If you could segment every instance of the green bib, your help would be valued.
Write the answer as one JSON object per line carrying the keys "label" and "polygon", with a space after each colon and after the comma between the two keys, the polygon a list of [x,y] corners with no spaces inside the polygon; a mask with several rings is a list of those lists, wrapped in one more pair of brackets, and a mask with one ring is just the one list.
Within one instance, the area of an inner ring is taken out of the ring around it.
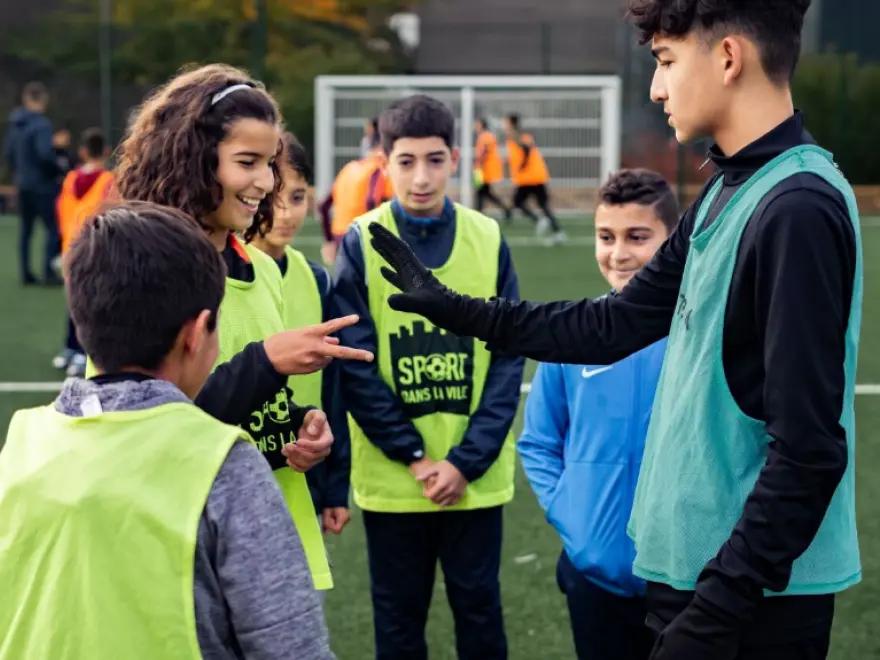
{"label": "green bib", "polygon": [[246,435],[239,429],[220,423],[191,404],[170,403],[146,410],[104,413],[94,417],[75,418],[60,414],[50,406],[19,411],[13,416],[0,460],[0,579],[3,589],[0,607],[0,659],[106,660],[148,658],[191,660],[201,658],[196,632],[193,573],[198,526],[211,486],[233,443]]}
{"label": "green bib", "polygon": [[[378,371],[382,379],[398,396],[400,404],[424,440],[427,456],[435,460],[444,460],[449,450],[460,443],[468,427],[470,416],[479,405],[491,357],[485,343],[471,338],[459,337],[435,327],[421,316],[392,310],[386,300],[397,290],[381,276],[380,269],[385,263],[366,240],[368,223],[377,222],[394,233],[398,232],[389,202],[357,220],[362,242],[370,314],[376,327]],[[498,458],[482,477],[469,484],[461,501],[453,507],[439,507],[422,495],[422,487],[402,463],[388,459],[382,451],[369,440],[353,419],[349,416],[352,448],[352,484],[356,503],[365,510],[384,512],[425,512],[443,510],[468,510],[505,504],[513,498],[514,446],[509,434]],[[501,237],[496,221],[456,204],[455,237],[449,261],[432,272],[438,279],[453,289],[472,296],[487,298],[497,295],[498,263]]]}
{"label": "green bib", "polygon": [[[296,329],[321,323],[323,318],[323,307],[317,282],[305,255],[288,245],[285,250],[287,261],[287,269],[282,279],[282,294],[284,302],[284,312],[283,317],[285,329]],[[322,370],[311,374],[291,376],[290,381],[298,405],[322,408]]]}
{"label": "green bib", "polygon": [[[287,503],[301,540],[316,589],[330,589],[333,584],[321,533],[305,475],[290,469],[281,451],[283,445],[296,439],[296,429],[291,428],[289,412],[289,387],[282,387],[271,400],[265,401],[260,408],[253,412],[250,421],[245,427],[269,463]],[[254,268],[255,280],[248,282],[227,278],[224,298],[221,304],[219,317],[220,347],[217,364],[229,361],[249,343],[262,340],[285,329],[282,317],[284,311],[280,271],[272,259],[250,244],[245,249]]]}
{"label": "green bib", "polygon": [[845,339],[845,392],[840,425],[845,429],[849,456],[847,468],[812,544],[793,564],[791,579],[783,595],[836,593],[858,582],[861,575],[854,502],[854,393],[862,299],[862,262],[858,212],[851,188],[832,161],[831,154],[814,146],[801,146],[788,150],[761,168],[739,189],[710,226],[703,227],[705,217],[722,184],[720,179],[710,190],[698,211],[651,418],[645,452],[628,530],[636,545],[634,572],[641,577],[683,590],[694,589],[698,574],[728,538],[765,463],[770,440],[763,422],[745,415],[729,391],[722,360],[724,316],[738,248],[744,228],[761,200],[782,180],[801,173],[817,174],[841,192],[846,201],[856,240],[857,259],[851,304]]}

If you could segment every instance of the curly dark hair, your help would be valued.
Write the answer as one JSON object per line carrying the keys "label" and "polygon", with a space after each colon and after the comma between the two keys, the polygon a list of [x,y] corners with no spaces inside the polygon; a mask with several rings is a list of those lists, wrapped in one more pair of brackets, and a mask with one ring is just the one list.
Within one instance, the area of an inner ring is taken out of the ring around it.
{"label": "curly dark hair", "polygon": [[[216,177],[218,162],[218,145],[225,137],[231,123],[241,118],[253,118],[281,126],[281,115],[276,102],[260,83],[251,79],[245,71],[223,64],[212,64],[196,68],[185,68],[165,84],[152,92],[133,114],[125,138],[119,147],[116,174],[116,184],[122,199],[154,202],[178,209],[197,219],[205,227],[203,219],[221,204],[222,189]],[[246,239],[261,230],[270,231],[272,224],[274,200],[281,182],[276,163],[272,163],[276,189],[261,201],[252,225],[245,232]],[[213,96],[236,83],[247,85],[250,89],[236,90],[214,104]],[[277,156],[282,149],[279,141]]]}
{"label": "curly dark hair", "polygon": [[758,45],[763,69],[769,78],[778,84],[789,83],[799,58],[803,20],[812,0],[629,0],[628,16],[640,32],[641,43],[647,43],[656,34],[667,36],[682,37],[694,29],[702,31],[711,42],[729,32],[738,32],[747,36]]}
{"label": "curly dark hair", "polygon": [[281,159],[285,163],[301,176],[307,183],[311,183],[313,176],[313,168],[308,154],[306,150],[293,133],[289,132],[285,132],[282,136],[282,141],[283,145]]}
{"label": "curly dark hair", "polygon": [[632,203],[653,207],[655,213],[670,233],[674,230],[679,220],[679,205],[669,185],[662,175],[652,170],[640,168],[625,168],[612,173],[599,190],[598,195],[600,202],[610,205],[621,205]]}

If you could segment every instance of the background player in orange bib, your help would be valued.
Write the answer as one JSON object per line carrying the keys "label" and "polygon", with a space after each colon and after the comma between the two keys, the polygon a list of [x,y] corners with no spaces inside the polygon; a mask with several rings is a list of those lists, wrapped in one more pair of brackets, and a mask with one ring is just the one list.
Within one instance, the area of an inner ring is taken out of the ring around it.
{"label": "background player in orange bib", "polygon": [[483,118],[476,118],[475,123],[476,144],[475,169],[475,177],[478,182],[476,207],[481,213],[487,200],[503,210],[505,219],[510,221],[511,209],[492,191],[492,186],[503,179],[503,167],[495,135],[489,128],[487,121]]}
{"label": "background player in orange bib", "polygon": [[[508,162],[511,179],[515,187],[514,192],[513,205],[535,222],[537,235],[542,236],[550,234],[549,241],[553,244],[565,242],[566,237],[549,205],[548,185],[550,177],[545,161],[531,134],[522,132],[520,116],[516,114],[510,114],[505,118],[504,125]],[[529,197],[533,197],[544,214],[544,218],[540,218],[525,204]]]}

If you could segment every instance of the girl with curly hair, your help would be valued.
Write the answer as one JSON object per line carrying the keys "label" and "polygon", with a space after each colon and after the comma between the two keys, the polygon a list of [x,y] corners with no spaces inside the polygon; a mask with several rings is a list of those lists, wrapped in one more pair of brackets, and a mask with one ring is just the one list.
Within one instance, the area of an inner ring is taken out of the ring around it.
{"label": "girl with curly hair", "polygon": [[244,427],[273,469],[300,536],[316,589],[332,588],[332,579],[304,473],[328,455],[333,439],[325,413],[293,404],[288,378],[293,374],[311,373],[325,367],[333,357],[371,359],[369,353],[342,348],[330,334],[357,319],[339,319],[293,331],[284,331],[280,272],[271,259],[245,241],[272,228],[274,198],[282,186],[276,161],[281,149],[281,116],[276,102],[263,86],[240,70],[220,63],[183,71],[152,93],[135,112],[120,150],[116,176],[119,192],[124,199],[149,201],[180,209],[198,220],[227,266],[226,291],[220,310],[220,355],[214,372],[194,402],[220,420]]}

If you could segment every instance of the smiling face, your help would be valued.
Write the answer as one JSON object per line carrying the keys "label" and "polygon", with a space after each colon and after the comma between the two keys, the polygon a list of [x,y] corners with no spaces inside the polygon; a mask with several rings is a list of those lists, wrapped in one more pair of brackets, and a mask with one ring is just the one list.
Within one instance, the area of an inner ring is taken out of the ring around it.
{"label": "smiling face", "polygon": [[603,203],[597,207],[595,217],[595,248],[596,258],[601,274],[615,290],[620,291],[639,270],[649,261],[668,236],[668,230],[656,213],[653,206],[634,203],[614,205]]}
{"label": "smiling face", "polygon": [[279,143],[279,130],[274,124],[251,118],[235,120],[228,128],[226,136],[217,146],[218,165],[215,176],[222,189],[221,204],[202,220],[211,228],[219,232],[242,231],[250,227],[258,210],[260,202],[274,189],[274,174],[272,169]]}
{"label": "smiling face", "polygon": [[656,35],[652,41],[652,52],[656,61],[656,67],[652,81],[650,95],[652,101],[662,105],[670,126],[674,129],[676,138],[682,144],[698,138],[712,135],[719,124],[723,123],[729,103],[729,87],[725,85],[724,67],[726,60],[718,51],[721,46],[709,44],[693,31],[681,38],[675,38]]}
{"label": "smiling face", "polygon": [[448,180],[457,167],[459,159],[458,149],[450,149],[441,137],[408,138],[403,137],[395,140],[391,151],[388,155],[385,173],[392,182],[395,193],[400,203],[407,212],[415,216],[431,217],[440,215],[443,208]]}
{"label": "smiling face", "polygon": [[282,249],[289,244],[302,227],[308,210],[308,184],[301,174],[284,162],[280,168],[283,184],[282,189],[275,202],[273,228],[262,240],[270,246]]}

